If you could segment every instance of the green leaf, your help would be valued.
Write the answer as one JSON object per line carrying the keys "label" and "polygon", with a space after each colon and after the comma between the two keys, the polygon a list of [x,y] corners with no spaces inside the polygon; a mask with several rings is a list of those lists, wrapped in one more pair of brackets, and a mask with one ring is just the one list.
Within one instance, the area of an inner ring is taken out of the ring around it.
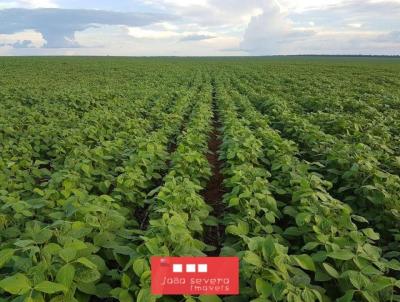
{"label": "green leaf", "polygon": [[373,240],[379,240],[380,236],[378,233],[374,232],[375,231],[371,228],[365,228],[367,229],[363,229],[362,232],[369,238]]}
{"label": "green leaf", "polygon": [[222,302],[222,301],[218,296],[214,295],[209,295],[211,296],[199,296],[199,301],[204,302]]}
{"label": "green leaf", "polygon": [[305,288],[301,294],[301,298],[303,299],[299,299],[299,301],[303,302],[314,302],[316,299],[313,291],[307,288]]}
{"label": "green leaf", "polygon": [[146,260],[142,258],[138,258],[140,259],[136,259],[133,264],[133,270],[138,277],[141,277],[142,274],[149,269],[148,266],[148,264]]}
{"label": "green leaf", "polygon": [[247,223],[242,221],[239,221],[238,225],[229,225],[226,229],[226,233],[240,236],[241,235],[247,235],[249,231],[249,227]]}
{"label": "green leaf", "polygon": [[211,215],[207,217],[203,222],[204,225],[211,226],[218,226],[218,222],[219,223],[217,218],[213,216],[211,216]]}
{"label": "green leaf", "polygon": [[34,240],[36,244],[42,244],[50,240],[53,235],[53,233],[51,230],[47,229],[42,229],[42,230],[33,236],[33,240]]}
{"label": "green leaf", "polygon": [[354,256],[355,255],[351,252],[346,250],[339,250],[337,251],[329,252],[327,256],[334,259],[344,260],[344,261],[352,259]]}
{"label": "green leaf", "polygon": [[82,171],[88,176],[90,176],[90,172],[91,170],[90,166],[86,164],[82,164],[81,167]]}
{"label": "green leaf", "polygon": [[329,264],[325,262],[322,264],[327,273],[334,278],[338,279],[339,278],[339,274],[336,269]]}
{"label": "green leaf", "polygon": [[309,213],[300,213],[295,217],[296,223],[298,226],[302,226],[309,223],[311,221],[312,215]]}
{"label": "green leaf", "polygon": [[75,267],[71,264],[66,264],[57,272],[56,279],[57,282],[69,288],[71,287],[75,274]]}
{"label": "green leaf", "polygon": [[60,251],[59,252],[59,256],[67,263],[72,261],[76,258],[77,250],[73,248],[65,248]]}
{"label": "green leaf", "polygon": [[303,246],[302,249],[302,250],[306,251],[308,250],[312,250],[316,248],[316,247],[320,245],[320,243],[318,242],[309,242]]}
{"label": "green leaf", "polygon": [[97,268],[96,264],[95,264],[85,257],[82,257],[78,259],[75,261],[91,269],[96,270]]}
{"label": "green leaf", "polygon": [[11,259],[15,252],[15,250],[13,249],[5,249],[0,251],[0,268],[1,268]]}
{"label": "green leaf", "polygon": [[270,236],[269,236],[263,241],[262,246],[262,251],[264,259],[268,260],[276,255],[277,252],[276,251],[274,239]]}
{"label": "green leaf", "polygon": [[284,282],[278,282],[280,283],[276,283],[273,288],[273,293],[272,291],[273,296],[277,301],[281,301],[284,295],[284,294],[286,287],[286,286]]}
{"label": "green leaf", "polygon": [[349,274],[349,278],[351,283],[356,289],[360,290],[364,288],[370,284],[369,281],[370,280],[361,273],[353,271],[352,270]]}
{"label": "green leaf", "polygon": [[237,197],[233,197],[229,199],[229,206],[233,207],[239,205],[239,198]]}
{"label": "green leaf", "polygon": [[393,286],[395,284],[396,280],[392,278],[381,276],[380,276],[375,280],[368,286],[368,290],[373,292],[377,292],[389,287]]}
{"label": "green leaf", "polygon": [[271,285],[267,282],[265,281],[261,278],[257,278],[256,281],[256,289],[259,294],[265,298],[266,298],[271,294],[273,289]]}
{"label": "green leaf", "polygon": [[366,301],[371,302],[379,302],[379,299],[375,297],[370,293],[366,291],[361,291],[361,293],[365,299]]}
{"label": "green leaf", "polygon": [[246,251],[243,259],[244,261],[257,267],[262,267],[262,261],[260,257],[256,254],[255,253],[250,251]]}
{"label": "green leaf", "polygon": [[46,245],[41,249],[42,253],[43,254],[47,257],[51,258],[54,255],[58,254],[58,253],[61,249],[61,248],[58,244],[52,243],[50,243]]}
{"label": "green leaf", "polygon": [[300,267],[306,270],[315,271],[316,270],[315,265],[312,258],[308,255],[304,254],[303,255],[299,255],[293,256],[293,257]]}
{"label": "green leaf", "polygon": [[104,200],[109,202],[113,202],[114,200],[111,196],[107,195],[101,195],[100,197]]}
{"label": "green leaf", "polygon": [[350,216],[355,220],[362,223],[368,223],[368,220],[361,216],[355,215]]}
{"label": "green leaf", "polygon": [[341,297],[338,300],[337,298],[337,302],[352,302],[353,300],[353,296],[355,292],[354,290],[350,290],[346,291],[345,295]]}
{"label": "green leaf", "polygon": [[[110,291],[111,293],[112,287],[107,283],[99,283],[97,284],[96,285],[96,293],[97,297],[102,298],[108,298],[110,295]],[[77,302],[76,300],[75,302]]]}
{"label": "green leaf", "polygon": [[131,281],[130,277],[126,274],[125,273],[122,275],[121,282],[121,286],[124,288],[128,289],[130,287]]}
{"label": "green leaf", "polygon": [[149,289],[147,288],[142,288],[139,292],[137,298],[137,302],[155,302],[157,298],[157,296],[152,295]]}
{"label": "green leaf", "polygon": [[68,292],[68,288],[62,284],[52,282],[48,281],[43,281],[34,287],[35,290],[41,292],[43,292],[49,294],[53,294],[57,292]]}
{"label": "green leaf", "polygon": [[323,262],[325,261],[327,257],[327,253],[324,251],[319,251],[317,252],[312,254],[311,256],[314,262]]}
{"label": "green leaf", "polygon": [[17,240],[14,244],[15,246],[23,248],[27,247],[36,243],[32,240]]}
{"label": "green leaf", "polygon": [[77,283],[93,283],[97,281],[101,278],[101,275],[98,270],[91,269],[84,267],[86,268],[81,269],[76,272],[75,278],[74,278]]}
{"label": "green leaf", "polygon": [[301,236],[302,234],[302,233],[301,229],[300,229],[296,227],[289,227],[285,229],[284,234],[284,235],[293,236]]}
{"label": "green leaf", "polygon": [[391,259],[387,264],[389,268],[393,270],[400,271],[400,263],[399,261],[395,259]]}
{"label": "green leaf", "polygon": [[94,295],[97,293],[97,289],[94,283],[92,282],[77,282],[77,284],[76,285],[79,290],[80,291],[88,295]]}
{"label": "green leaf", "polygon": [[133,302],[133,299],[128,290],[123,290],[119,293],[119,297],[118,298],[120,302]]}
{"label": "green leaf", "polygon": [[14,295],[22,295],[28,292],[31,288],[31,283],[29,279],[24,275],[19,273],[16,274],[10,277],[4,279],[0,281],[0,288],[1,288],[5,291]]}

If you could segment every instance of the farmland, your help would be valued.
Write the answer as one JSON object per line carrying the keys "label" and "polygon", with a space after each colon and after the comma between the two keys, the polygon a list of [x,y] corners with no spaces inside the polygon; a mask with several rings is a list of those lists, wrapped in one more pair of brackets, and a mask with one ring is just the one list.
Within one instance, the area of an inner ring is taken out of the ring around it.
{"label": "farmland", "polygon": [[[213,58],[173,59],[83,58],[0,58],[0,302],[83,301],[185,301],[189,302],[296,301],[400,301],[400,60],[393,58],[302,57],[241,59]],[[240,295],[231,297],[203,296],[151,296],[149,258],[153,255],[186,256],[238,256],[240,260]]]}

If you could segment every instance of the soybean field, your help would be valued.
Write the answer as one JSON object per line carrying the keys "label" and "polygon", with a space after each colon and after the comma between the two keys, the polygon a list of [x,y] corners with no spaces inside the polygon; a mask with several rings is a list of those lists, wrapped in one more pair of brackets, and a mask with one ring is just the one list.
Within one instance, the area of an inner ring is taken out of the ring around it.
{"label": "soybean field", "polygon": [[[371,302],[400,301],[400,58],[331,57],[193,58],[10,57],[0,59],[0,302],[87,302],[91,301],[188,302],[252,302],[286,301],[293,302],[364,301]],[[150,290],[150,258],[154,256],[238,256],[240,260],[240,296],[154,296]]]}

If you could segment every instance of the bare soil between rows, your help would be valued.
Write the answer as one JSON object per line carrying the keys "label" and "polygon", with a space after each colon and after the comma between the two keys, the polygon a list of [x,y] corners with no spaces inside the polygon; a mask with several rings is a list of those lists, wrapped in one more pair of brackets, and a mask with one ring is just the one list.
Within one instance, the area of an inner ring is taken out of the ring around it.
{"label": "bare soil between rows", "polygon": [[217,248],[216,250],[206,253],[210,256],[218,256],[220,253],[222,241],[225,230],[223,225],[221,222],[225,208],[223,201],[223,196],[225,192],[223,185],[224,178],[221,171],[223,164],[218,157],[218,152],[222,143],[222,142],[219,130],[220,126],[219,122],[218,115],[215,109],[215,95],[213,91],[213,106],[214,110],[213,127],[209,138],[207,159],[212,168],[212,175],[206,187],[202,193],[205,202],[213,208],[212,214],[218,219],[218,226],[207,226],[205,229],[205,235],[204,242]]}

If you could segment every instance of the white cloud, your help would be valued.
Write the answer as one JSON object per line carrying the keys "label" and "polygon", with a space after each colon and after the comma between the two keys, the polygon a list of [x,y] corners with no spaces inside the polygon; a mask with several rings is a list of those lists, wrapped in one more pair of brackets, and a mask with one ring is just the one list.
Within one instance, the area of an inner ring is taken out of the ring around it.
{"label": "white cloud", "polygon": [[129,35],[135,38],[142,39],[165,39],[174,38],[180,35],[179,34],[179,33],[173,31],[163,30],[156,30],[144,29],[140,27],[129,27],[128,29]]}
{"label": "white cloud", "polygon": [[25,7],[36,8],[55,8],[59,6],[52,0],[20,0]]}
{"label": "white cloud", "polygon": [[39,48],[44,46],[46,42],[44,39],[42,34],[36,31],[32,30],[26,30],[24,31],[12,34],[0,34],[0,46],[5,46],[26,47],[30,47]]}
{"label": "white cloud", "polygon": [[140,13],[118,12],[97,10],[73,9],[26,9],[16,8],[10,9],[0,10],[0,33],[5,33],[10,34],[28,29],[33,29],[43,34],[46,41],[46,47],[51,48],[75,48],[80,46],[75,40],[75,34],[80,31],[93,27],[101,25],[122,25],[136,27],[142,27],[168,20],[172,17],[164,14]]}
{"label": "white cloud", "polygon": [[13,47],[9,45],[4,45],[6,46],[0,46],[0,56],[8,56],[13,55],[14,48]]}
{"label": "white cloud", "polygon": [[[400,1],[351,0],[346,2],[337,1],[336,5],[329,1],[318,4],[315,0],[302,2],[304,11],[291,12],[287,9],[282,9],[281,6],[291,7],[299,9],[300,6],[289,0],[280,0],[281,4],[271,3],[263,8],[263,14],[252,18],[245,32],[241,46],[245,50],[252,54],[264,55],[273,54],[387,54],[400,54],[400,47],[395,29],[400,27],[400,19],[396,18],[396,12],[400,12]],[[388,15],[382,27],[382,14]]]}
{"label": "white cloud", "polygon": [[171,6],[182,7],[204,6],[205,6],[209,5],[207,0],[146,0],[143,2],[147,3],[159,5],[161,5],[165,7]]}
{"label": "white cloud", "polygon": [[189,34],[184,36],[179,40],[182,42],[189,42],[204,41],[216,38],[215,36],[206,34]]}
{"label": "white cloud", "polygon": [[285,11],[297,11],[299,12],[314,9],[328,8],[331,6],[335,6],[339,4],[344,2],[346,0],[323,0],[325,1],[317,0],[303,0],[299,1],[295,0],[276,0]]}
{"label": "white cloud", "polygon": [[169,13],[179,16],[180,20],[179,25],[185,26],[188,24],[195,24],[199,27],[206,27],[209,29],[215,30],[228,28],[236,30],[239,29],[243,32],[244,29],[253,16],[261,14],[264,3],[271,0],[249,0],[245,1],[241,0],[190,0],[186,1],[182,0],[144,0],[147,4],[152,5],[157,9],[161,9]]}
{"label": "white cloud", "polygon": [[180,26],[177,25],[170,22],[160,22],[153,24],[153,28],[156,28],[164,30],[176,31],[179,30]]}
{"label": "white cloud", "polygon": [[281,10],[281,9],[277,3],[270,3],[269,5],[264,7],[262,14],[252,18],[245,33],[241,46],[243,49],[251,53],[262,54],[277,54],[283,51],[286,42],[292,40],[297,40],[314,34],[314,32],[300,28],[294,28],[292,23],[288,17],[287,12]]}
{"label": "white cloud", "polygon": [[356,54],[379,55],[395,55],[400,53],[398,52],[400,44],[392,39],[387,39],[390,37],[386,34],[371,32],[362,32],[358,31],[339,32],[322,32],[308,40],[305,40],[292,43],[286,50],[287,53],[291,54],[299,49],[303,49],[302,53],[327,54]]}
{"label": "white cloud", "polygon": [[360,28],[364,25],[360,23],[350,23],[346,25],[350,26],[348,27],[356,28]]}
{"label": "white cloud", "polygon": [[11,1],[5,0],[1,0],[0,3],[0,9],[13,8],[32,8],[30,9],[39,8],[54,8],[58,7],[58,6],[55,1],[51,0],[17,0]]}
{"label": "white cloud", "polygon": [[[161,35],[159,32],[148,30],[135,30],[136,38],[132,33],[132,28],[123,26],[102,26],[100,27],[92,28],[76,33],[75,40],[85,48],[80,48],[69,50],[69,55],[71,53],[84,55],[88,54],[105,55],[152,56],[166,56],[170,55],[177,56],[193,56],[197,55],[202,56],[213,55],[218,56],[245,55],[245,52],[239,50],[240,38],[236,38],[227,36],[223,36],[201,39],[194,38],[189,43],[183,39],[189,35],[207,35],[210,33],[180,32],[169,32],[170,38],[154,38]],[[53,54],[59,53],[63,49],[54,50]]]}
{"label": "white cloud", "polygon": [[[37,34],[42,34],[41,40],[20,39],[16,42],[3,43],[3,45],[29,46],[61,49],[19,49],[14,51],[20,54],[31,52],[58,54],[67,52],[71,54],[160,55],[190,55],[255,54],[260,55],[275,54],[322,53],[332,54],[339,53],[400,53],[399,37],[400,19],[400,0],[216,0],[134,0],[140,11],[135,14],[123,9],[122,1],[114,1],[115,11],[101,11],[92,9],[101,2],[91,1],[83,2],[91,10],[75,9],[10,11],[0,10],[0,34],[13,35],[31,29]],[[0,0],[0,8],[19,7],[31,8],[64,6],[67,0]]]}

